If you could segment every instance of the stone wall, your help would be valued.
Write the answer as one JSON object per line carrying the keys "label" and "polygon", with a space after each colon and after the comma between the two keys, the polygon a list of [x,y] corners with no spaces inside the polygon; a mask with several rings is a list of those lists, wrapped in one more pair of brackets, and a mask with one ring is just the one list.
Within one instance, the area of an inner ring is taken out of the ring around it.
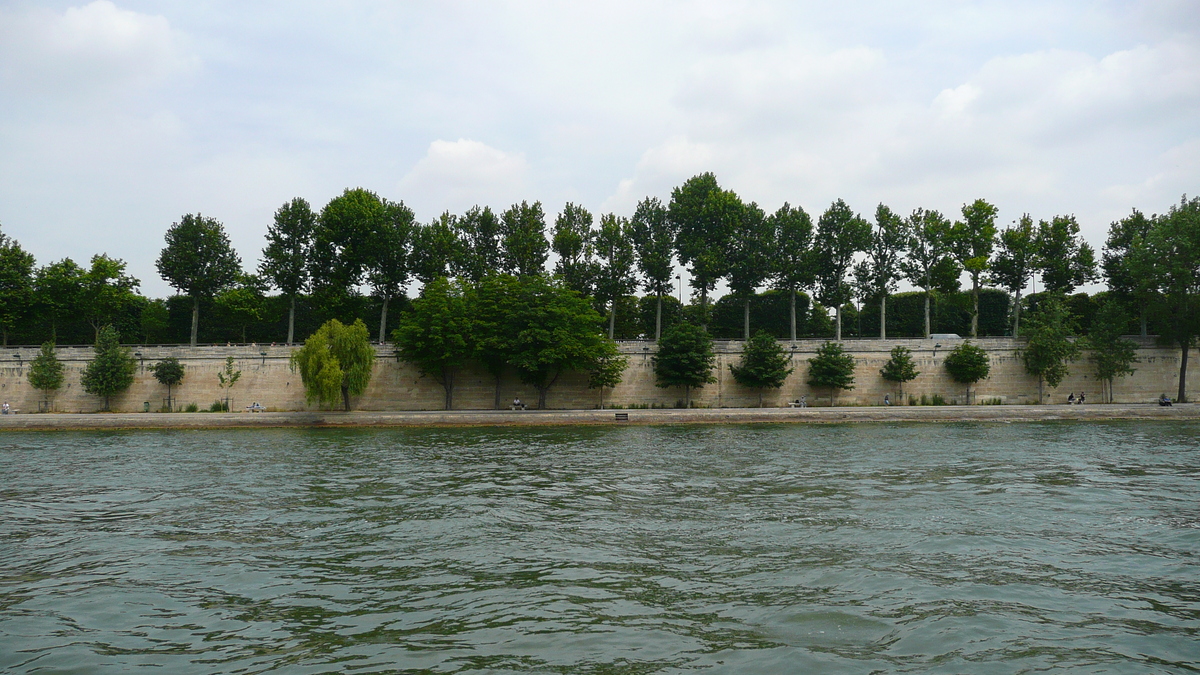
{"label": "stone wall", "polygon": [[[220,347],[133,347],[140,354],[135,383],[128,392],[110,401],[113,411],[159,410],[168,392],[146,367],[171,355],[185,363],[186,377],[173,391],[176,408],[195,403],[204,410],[224,395],[216,377],[230,354],[243,374],[230,393],[235,410],[256,402],[274,411],[309,410],[298,374],[289,368],[290,347],[249,345]],[[900,403],[899,388],[878,376],[895,344],[911,348],[921,375],[904,386],[904,398],[939,395],[949,402],[967,403],[967,388],[951,380],[941,363],[958,340],[899,339],[895,340],[847,340],[844,345],[857,361],[855,389],[837,393],[837,405],[880,405],[886,392]],[[352,401],[359,410],[409,410],[442,409],[445,394],[437,382],[394,358],[390,346],[377,347],[375,372],[367,392]],[[972,402],[1038,403],[1038,380],[1025,373],[1018,354],[1020,343],[1009,338],[983,338],[975,341],[991,355],[991,376],[972,389]],[[1164,392],[1173,397],[1178,388],[1179,350],[1155,346],[1152,340],[1141,340],[1135,374],[1116,381],[1114,394],[1117,403],[1149,402]],[[685,398],[683,388],[656,388],[653,369],[654,343],[625,341],[620,347],[630,360],[622,384],[603,393],[605,404],[674,406]],[[717,342],[717,383],[692,391],[693,405],[705,407],[749,407],[758,405],[759,392],[736,386],[728,367],[740,359],[741,341]],[[39,350],[30,347],[0,349],[0,397],[22,413],[47,407],[42,394],[28,386],[28,365]],[[781,389],[764,392],[763,406],[778,406],[805,395],[810,405],[830,405],[830,391],[806,386],[807,364],[822,340],[803,340],[785,344],[796,368]],[[90,348],[69,347],[57,351],[66,368],[66,383],[47,406],[59,412],[97,412],[104,401],[82,391],[79,373],[93,354]],[[496,381],[482,369],[468,369],[456,377],[455,409],[492,409]],[[587,389],[585,375],[578,373],[564,374],[549,392],[548,407],[562,409],[594,408],[600,404],[601,391]],[[1101,387],[1086,356],[1072,365],[1070,376],[1055,390],[1045,387],[1045,402],[1062,403],[1069,392],[1086,392],[1089,402],[1102,403]],[[537,401],[536,391],[509,373],[500,380],[500,399],[505,408],[515,396],[530,404]],[[1188,369],[1188,390],[1200,398],[1200,376],[1194,355]]]}

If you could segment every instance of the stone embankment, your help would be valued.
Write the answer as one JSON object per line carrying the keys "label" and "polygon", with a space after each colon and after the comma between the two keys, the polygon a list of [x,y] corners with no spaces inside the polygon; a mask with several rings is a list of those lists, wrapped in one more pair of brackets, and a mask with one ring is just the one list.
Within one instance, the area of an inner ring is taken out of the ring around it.
{"label": "stone embankment", "polygon": [[1102,421],[1111,420],[1200,420],[1200,404],[1183,404],[1171,407],[1152,405],[1088,405],[934,406],[686,409],[612,410],[483,411],[314,412],[214,413],[160,413],[34,414],[0,415],[0,431],[37,430],[277,428],[317,428],[450,426],[524,426],[573,425],[799,423],[817,424],[923,422],[1030,422],[1060,420]]}

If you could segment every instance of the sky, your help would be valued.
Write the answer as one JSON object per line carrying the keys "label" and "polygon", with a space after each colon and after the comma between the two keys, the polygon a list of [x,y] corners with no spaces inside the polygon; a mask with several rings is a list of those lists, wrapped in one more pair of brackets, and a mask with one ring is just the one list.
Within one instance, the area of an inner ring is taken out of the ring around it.
{"label": "sky", "polygon": [[168,227],[189,212],[221,220],[248,271],[254,271],[275,209],[296,196],[318,208],[350,186],[409,204],[423,222],[479,204],[501,209],[521,200],[542,201],[550,223],[566,202],[627,216],[645,196],[669,199],[671,189],[697,173],[713,171],[721,185],[771,212],[787,201],[816,217],[838,197],[869,218],[880,202],[903,214],[921,206],[959,217],[962,205],[981,197],[998,206],[1002,226],[1028,212],[1036,220],[1073,213],[1098,253],[1110,223],[1136,209],[1153,214],[1200,190],[1200,1],[1106,2],[625,2],[240,2],[97,0],[88,3],[0,1],[0,228],[45,264],[68,256],[82,263],[98,252],[122,258],[152,298],[172,293],[153,267]]}

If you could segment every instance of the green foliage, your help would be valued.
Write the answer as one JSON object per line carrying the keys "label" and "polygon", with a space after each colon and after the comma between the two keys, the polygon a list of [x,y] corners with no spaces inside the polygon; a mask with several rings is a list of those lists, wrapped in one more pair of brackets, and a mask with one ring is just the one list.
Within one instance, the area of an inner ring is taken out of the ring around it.
{"label": "green foliage", "polygon": [[258,277],[251,275],[239,275],[237,285],[222,291],[215,296],[214,303],[218,319],[224,326],[240,332],[240,342],[246,343],[247,327],[263,320],[266,309],[266,300],[264,296],[264,285]]}
{"label": "green foliage", "polygon": [[927,337],[930,333],[929,303],[932,292],[950,292],[958,290],[958,280],[960,269],[951,254],[951,224],[937,211],[918,208],[905,220],[910,235],[908,253],[899,266],[906,279],[915,286],[923,290],[925,295],[924,327],[922,335]]}
{"label": "green foliage", "polygon": [[81,383],[87,393],[104,398],[104,409],[108,411],[110,398],[127,390],[133,384],[136,363],[129,350],[120,346],[118,333],[109,325],[100,329],[96,342],[94,359],[87,364],[82,372]]}
{"label": "green foliage", "polygon": [[[1029,318],[1026,334],[1029,340],[1021,352],[1021,356],[1028,373],[1039,377],[1039,384],[1043,381],[1056,388],[1069,373],[1068,364],[1079,356],[1080,348],[1070,337],[1075,333],[1075,325],[1063,301],[1055,296],[1049,296],[1042,302],[1037,311]],[[1039,386],[1039,399],[1043,398]]]}
{"label": "green foliage", "polygon": [[888,381],[902,383],[913,380],[919,375],[912,357],[911,350],[902,346],[896,346],[891,351],[889,360],[880,371],[881,376]]}
{"label": "green foliage", "polygon": [[[867,257],[855,267],[856,284],[862,297],[877,299],[882,303],[886,301],[886,297],[895,290],[900,271],[899,265],[909,242],[910,236],[902,218],[895,214],[885,205],[879,204],[876,211],[876,224],[870,235],[866,251]],[[880,321],[880,336],[886,337],[886,325]]]}
{"label": "green foliage", "polygon": [[155,299],[147,302],[142,308],[139,318],[139,324],[144,344],[162,343],[165,339],[169,328],[169,312],[165,300]]}
{"label": "green foliage", "polygon": [[313,234],[313,243],[309,257],[309,272],[313,286],[337,289],[343,292],[360,284],[364,273],[375,255],[375,233],[381,229],[387,216],[387,209],[384,203],[374,192],[361,188],[348,189],[328,202],[319,215]]}
{"label": "green foliage", "polygon": [[1015,296],[1013,308],[1013,336],[1019,335],[1020,305],[1020,296],[1022,291],[1028,284],[1036,267],[1037,258],[1036,247],[1036,234],[1031,217],[1025,213],[1018,221],[999,234],[999,249],[993,262],[989,279]]}
{"label": "green foliage", "polygon": [[609,310],[609,338],[615,337],[615,326],[619,299],[629,295],[636,289],[637,283],[634,271],[635,255],[627,221],[612,214],[605,214],[601,219],[600,227],[594,239],[596,258],[594,289],[596,299],[607,303]]}
{"label": "green foliage", "polygon": [[184,378],[186,373],[185,368],[177,358],[173,357],[168,357],[149,367],[149,369],[154,375],[157,381],[161,384],[169,386],[174,386],[180,384]]}
{"label": "green foliage", "polygon": [[0,334],[4,346],[8,345],[8,334],[26,315],[33,303],[33,271],[35,260],[33,255],[23,250],[16,241],[0,233]]}
{"label": "green foliage", "polygon": [[519,205],[515,204],[503,213],[501,220],[501,233],[503,253],[502,264],[502,271],[521,277],[542,274],[545,270],[545,264],[548,257],[549,243],[546,239],[544,215],[541,203],[536,201],[532,206],[523,201]]}
{"label": "green foliage", "polygon": [[207,412],[229,412],[229,405],[227,401],[215,400],[210,406]]}
{"label": "green foliage", "polygon": [[616,387],[622,381],[624,372],[628,365],[628,357],[619,353],[614,342],[608,341],[603,348],[603,352],[589,371],[588,388],[600,389],[600,407],[604,408],[603,395],[604,389]]}
{"label": "green foliage", "polygon": [[946,357],[944,361],[945,366],[955,381],[968,385],[968,400],[970,397],[970,385],[988,377],[990,370],[990,362],[985,350],[973,344],[968,340],[954,348]]}
{"label": "green foliage", "polygon": [[[412,226],[412,251],[409,262],[414,276],[423,284],[428,284],[439,278],[449,276],[455,262],[463,257],[459,249],[460,242],[455,224],[457,218],[447,212],[428,224]],[[403,282],[399,274],[395,274],[393,281],[379,287],[393,295],[399,293]],[[400,235],[398,230],[386,238],[394,240],[391,246],[404,250],[405,243],[398,243]],[[402,267],[402,263],[395,265],[397,270]],[[411,211],[408,211],[410,222],[412,218]]]}
{"label": "green foliage", "polygon": [[490,208],[475,206],[455,220],[454,224],[459,242],[458,247],[459,258],[455,262],[455,274],[475,284],[479,283],[488,275],[497,273],[502,267],[503,250],[501,239],[501,221]]}
{"label": "green foliage", "polygon": [[1138,275],[1134,253],[1149,233],[1155,222],[1155,218],[1148,218],[1135,208],[1129,216],[1111,224],[1102,259],[1102,268],[1109,291],[1127,310],[1137,314],[1140,319],[1142,336],[1147,334],[1147,308],[1153,297],[1153,292]]}
{"label": "green foliage", "polygon": [[[840,307],[849,301],[853,295],[852,288],[847,279],[855,254],[867,249],[871,241],[871,225],[854,213],[843,200],[838,199],[824,212],[818,221],[815,238],[817,289],[816,297],[821,302],[832,307]],[[835,339],[840,339],[842,326],[839,310],[835,332]]]}
{"label": "green foliage", "polygon": [[[637,299],[637,324],[640,334],[647,339],[653,339],[656,335],[658,312],[658,298],[652,294]],[[672,326],[683,320],[684,308],[677,298],[671,295],[663,295],[661,299],[661,328],[664,332]]]}
{"label": "green foliage", "polygon": [[235,363],[235,358],[231,355],[226,358],[225,366],[223,370],[218,372],[218,376],[219,386],[226,391],[226,395],[228,398],[228,393],[240,378],[242,371],[236,368]]}
{"label": "green foliage", "polygon": [[680,262],[690,268],[690,285],[701,295],[700,320],[702,325],[707,325],[708,295],[728,272],[727,254],[734,229],[742,220],[744,207],[735,193],[721,189],[712,173],[704,173],[688,179],[684,184],[673,189],[667,217],[676,232],[676,249]]}
{"label": "green foliage", "polygon": [[754,296],[755,289],[762,285],[772,274],[772,254],[774,250],[774,227],[757,204],[751,203],[742,208],[741,217],[732,230],[726,255],[730,290],[743,301],[744,321],[742,339],[748,341],[750,328],[749,304]]}
{"label": "green foliage", "polygon": [[53,342],[46,342],[41,345],[40,353],[31,361],[28,377],[31,386],[35,388],[49,393],[57,390],[61,387],[64,380],[64,368],[62,364],[57,358],[55,351],[55,346]]}
{"label": "green foliage", "polygon": [[1041,273],[1046,292],[1066,294],[1096,278],[1096,265],[1093,249],[1080,236],[1080,227],[1073,216],[1055,216],[1050,222],[1040,221],[1035,242],[1037,253],[1037,268]]}
{"label": "green foliage", "polygon": [[658,346],[658,351],[653,360],[657,386],[664,388],[675,386],[685,386],[688,404],[690,407],[690,390],[694,387],[701,387],[705,384],[716,382],[716,378],[712,371],[715,363],[715,357],[712,338],[703,327],[687,322],[681,322],[664,331]]}
{"label": "green foliage", "polygon": [[199,407],[197,403],[193,402],[187,405],[184,409],[184,412],[189,413],[195,413],[199,412]]}
{"label": "green foliage", "polygon": [[745,345],[740,362],[736,365],[731,364],[730,369],[736,382],[743,386],[759,390],[759,402],[760,408],[762,403],[762,390],[768,388],[780,388],[794,369],[790,364],[790,358],[776,339],[766,331],[760,330]]}
{"label": "green foliage", "polygon": [[997,214],[996,207],[981,199],[977,199],[972,204],[962,206],[963,220],[954,224],[950,231],[950,245],[952,253],[959,265],[971,276],[974,302],[972,310],[971,337],[978,336],[978,294],[981,276],[990,269],[992,252],[996,239],[995,221]]}
{"label": "green foliage", "polygon": [[[215,219],[199,215],[186,214],[179,222],[172,225],[165,235],[166,245],[156,263],[160,275],[172,286],[193,298],[193,313],[191,335],[191,344],[195,346],[198,327],[199,299],[210,297],[233,284],[241,272],[241,262],[231,245],[221,223]],[[93,258],[93,269],[97,259]]]}
{"label": "green foliage", "polygon": [[84,283],[84,270],[68,257],[60,261],[38,269],[34,279],[34,300],[35,310],[40,319],[49,323],[51,341],[59,340],[58,331],[60,326],[71,321],[74,314],[80,312],[80,298]]}
{"label": "green foliage", "polygon": [[446,409],[451,409],[455,371],[466,363],[474,353],[473,323],[470,316],[469,293],[463,285],[450,283],[444,276],[426,285],[420,297],[413,301],[411,310],[401,317],[400,325],[392,334],[398,357],[415,365],[421,374],[432,376],[444,388]]}
{"label": "green foliage", "polygon": [[333,318],[324,324],[306,340],[304,346],[291,355],[291,368],[299,370],[306,393],[306,399],[310,404],[314,401],[331,406],[341,400],[346,411],[350,411],[350,395],[362,395],[370,381],[376,353],[370,344],[368,331],[361,319],[348,326]]}
{"label": "green foliage", "polygon": [[[674,271],[673,261],[676,231],[668,217],[667,208],[656,198],[647,198],[638,203],[629,225],[629,236],[634,246],[637,257],[637,264],[645,280],[645,288],[648,292],[665,297],[671,294]],[[648,336],[658,338],[659,334],[653,330],[644,332]]]}
{"label": "green foliage", "polygon": [[840,343],[826,341],[817,351],[815,357],[809,359],[809,370],[807,384],[812,387],[827,387],[831,389],[831,405],[838,389],[847,390],[853,389],[855,380],[854,373],[855,362],[853,356],[846,352]]}
{"label": "green foliage", "polygon": [[1136,354],[1137,345],[1132,341],[1122,338],[1122,329],[1128,321],[1128,317],[1124,312],[1116,299],[1109,299],[1098,311],[1092,325],[1092,329],[1083,346],[1090,350],[1089,359],[1095,364],[1097,378],[1108,384],[1109,401],[1112,402],[1112,386],[1115,379],[1135,372],[1131,365],[1138,360]]}
{"label": "green foliage", "polygon": [[788,332],[777,337],[787,337],[793,341],[798,337],[797,324],[804,323],[804,311],[795,305],[796,295],[802,289],[811,287],[816,281],[815,261],[812,249],[813,226],[810,216],[800,207],[793,207],[787,202],[770,217],[774,247],[772,252],[771,271],[775,288],[787,293],[789,309],[788,317]]}
{"label": "green foliage", "polygon": [[307,289],[311,278],[308,266],[308,260],[311,254],[316,223],[316,215],[307,201],[302,198],[295,198],[280,207],[275,213],[273,225],[268,226],[267,241],[258,270],[261,277],[271,286],[278,289],[287,296],[294,296]]}
{"label": "green foliage", "polygon": [[584,207],[568,202],[555,221],[552,241],[551,245],[558,258],[553,272],[560,277],[568,288],[586,296],[592,294],[598,268],[593,244],[597,234],[593,228],[593,218],[591,213]]}

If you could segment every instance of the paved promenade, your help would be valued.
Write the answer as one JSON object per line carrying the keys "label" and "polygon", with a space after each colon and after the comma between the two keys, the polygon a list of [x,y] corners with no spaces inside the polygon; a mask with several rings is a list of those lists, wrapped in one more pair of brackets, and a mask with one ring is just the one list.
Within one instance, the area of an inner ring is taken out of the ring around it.
{"label": "paved promenade", "polygon": [[[469,426],[568,425],[595,424],[832,423],[863,422],[950,422],[973,421],[1007,422],[1061,420],[1200,419],[1200,405],[1188,403],[1166,408],[1151,404],[1082,405],[931,406],[778,408],[512,411],[507,410],[358,412],[164,413],[30,414],[0,415],[0,430],[186,429],[217,428]],[[624,414],[628,421],[617,419]]]}

